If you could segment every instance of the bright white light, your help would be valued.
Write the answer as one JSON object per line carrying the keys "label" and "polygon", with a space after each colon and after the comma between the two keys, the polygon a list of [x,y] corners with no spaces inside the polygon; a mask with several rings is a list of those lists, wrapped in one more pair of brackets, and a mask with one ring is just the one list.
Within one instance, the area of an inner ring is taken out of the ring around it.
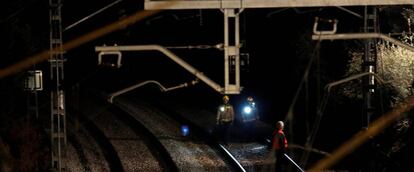
{"label": "bright white light", "polygon": [[242,110],[247,114],[250,114],[252,110],[251,107],[247,106]]}
{"label": "bright white light", "polygon": [[225,109],[224,106],[221,106],[220,109],[220,111],[224,112]]}

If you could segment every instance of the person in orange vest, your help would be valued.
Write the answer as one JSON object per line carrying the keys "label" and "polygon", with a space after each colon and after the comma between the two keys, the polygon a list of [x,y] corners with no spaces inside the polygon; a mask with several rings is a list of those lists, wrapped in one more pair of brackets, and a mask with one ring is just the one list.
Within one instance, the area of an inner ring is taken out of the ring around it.
{"label": "person in orange vest", "polygon": [[275,159],[276,157],[275,166],[275,171],[278,172],[282,172],[286,170],[285,168],[287,160],[285,156],[284,155],[286,152],[288,145],[288,144],[287,140],[283,131],[284,129],[284,125],[283,121],[278,121],[276,124],[276,129],[273,133],[273,142],[272,146],[275,151]]}
{"label": "person in orange vest", "polygon": [[217,113],[216,123],[218,126],[220,131],[219,135],[221,136],[221,140],[223,141],[225,145],[228,145],[228,141],[230,136],[230,127],[233,123],[234,119],[234,111],[233,107],[229,102],[229,96],[225,95],[223,98],[223,104],[220,106],[219,107]]}

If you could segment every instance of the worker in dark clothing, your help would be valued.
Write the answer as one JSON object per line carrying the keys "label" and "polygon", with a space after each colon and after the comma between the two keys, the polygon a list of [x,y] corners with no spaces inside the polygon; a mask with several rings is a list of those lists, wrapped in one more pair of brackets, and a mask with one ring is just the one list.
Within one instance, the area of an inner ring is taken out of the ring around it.
{"label": "worker in dark clothing", "polygon": [[243,108],[241,114],[241,120],[242,118],[244,132],[245,140],[249,140],[246,138],[251,138],[255,136],[256,127],[257,123],[256,125],[257,120],[259,120],[258,109],[257,111],[256,105],[252,97],[250,95],[247,99],[247,103],[246,104]]}
{"label": "worker in dark clothing", "polygon": [[218,109],[216,122],[219,128],[219,134],[221,139],[224,143],[226,146],[228,143],[228,142],[230,135],[230,127],[233,123],[234,119],[234,110],[232,105],[230,104],[229,103],[229,98],[226,94],[223,98],[223,103]]}
{"label": "worker in dark clothing", "polygon": [[288,144],[287,140],[283,131],[284,127],[284,123],[282,121],[278,121],[276,124],[276,129],[273,133],[273,148],[275,151],[275,156],[276,160],[275,169],[276,172],[281,172],[286,171],[286,167],[287,159],[284,154],[285,154],[288,146]]}

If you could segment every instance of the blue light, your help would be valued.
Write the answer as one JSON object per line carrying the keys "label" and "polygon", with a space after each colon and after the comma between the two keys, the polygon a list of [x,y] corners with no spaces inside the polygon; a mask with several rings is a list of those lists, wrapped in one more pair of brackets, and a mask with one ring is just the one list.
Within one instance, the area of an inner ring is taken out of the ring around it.
{"label": "blue light", "polygon": [[245,106],[243,110],[245,114],[250,114],[252,110],[253,109],[249,106],[246,106],[246,108]]}
{"label": "blue light", "polygon": [[189,134],[189,127],[186,125],[182,125],[181,127],[181,131],[183,136],[188,136]]}

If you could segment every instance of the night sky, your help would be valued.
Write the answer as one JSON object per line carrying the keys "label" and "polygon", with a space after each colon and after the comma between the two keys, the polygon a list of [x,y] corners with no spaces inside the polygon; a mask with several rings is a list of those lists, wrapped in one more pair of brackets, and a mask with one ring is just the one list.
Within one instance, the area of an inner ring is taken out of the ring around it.
{"label": "night sky", "polygon": [[[284,119],[309,60],[314,54],[316,42],[311,40],[314,18],[338,19],[338,33],[360,32],[364,21],[338,8],[292,8],[270,9],[247,9],[240,15],[241,39],[244,43],[241,52],[250,54],[250,65],[242,69],[241,80],[244,89],[240,95],[231,96],[231,102],[236,105],[249,95],[255,97],[261,112],[261,119],[270,124]],[[181,10],[179,11],[164,11],[137,23],[88,43],[65,53],[66,58],[64,87],[69,91],[77,84],[90,86],[109,92],[151,79],[170,86],[176,85],[193,80],[195,77],[159,53],[149,52],[123,53],[123,66],[119,69],[108,69],[97,65],[98,54],[94,51],[94,46],[108,45],[159,44],[164,46],[215,45],[223,42],[223,14],[218,10]],[[34,53],[49,49],[49,31],[47,2],[36,0],[27,1],[3,1],[0,10],[0,48],[2,52],[0,66],[3,68]],[[303,88],[295,107],[296,128],[290,130],[303,134],[309,130],[316,110],[318,95],[325,84],[343,78],[349,57],[348,51],[361,45],[359,41],[326,41],[321,43],[320,48],[317,52],[319,65],[314,64],[310,72],[307,88]],[[361,128],[362,100],[352,100],[342,97],[338,91],[333,93],[339,97],[332,98],[327,108],[327,114],[320,129],[322,138],[333,131],[337,133],[338,139],[328,142],[318,142],[316,146],[325,147],[329,152]],[[126,0],[102,13],[64,32],[64,42],[88,32],[123,18],[143,8],[142,2]],[[215,49],[206,50],[171,50],[206,75],[222,85],[223,81],[223,52]],[[63,28],[113,2],[109,0],[92,0],[86,1],[72,0],[63,2]],[[0,97],[13,97],[1,107],[1,116],[19,110],[15,104],[24,103],[24,93],[18,91],[21,87],[22,74],[21,73],[0,80],[1,86]],[[213,110],[221,100],[221,95],[203,83],[199,84],[177,95],[177,99],[194,99],[201,104],[206,102],[205,108]],[[402,7],[394,7],[380,12],[382,33],[403,32],[406,28],[401,24],[403,19],[398,12]],[[45,71],[46,79],[48,75],[47,62],[36,65]],[[362,15],[363,7],[349,7],[347,8]],[[295,141],[304,143],[304,137],[299,133]],[[48,97],[42,92],[43,100],[46,101]],[[321,67],[318,74],[317,66]],[[320,79],[318,92],[318,78]]]}

